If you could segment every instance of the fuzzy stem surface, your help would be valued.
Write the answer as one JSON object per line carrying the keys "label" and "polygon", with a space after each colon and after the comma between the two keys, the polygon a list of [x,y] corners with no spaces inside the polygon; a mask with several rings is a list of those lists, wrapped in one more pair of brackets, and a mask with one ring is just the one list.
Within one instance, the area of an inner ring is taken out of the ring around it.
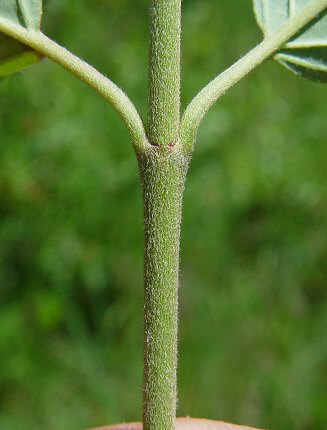
{"label": "fuzzy stem surface", "polygon": [[180,44],[181,22],[181,0],[151,0],[150,9],[149,81],[148,86],[148,96],[149,102],[147,135],[150,146],[137,154],[139,163],[144,205],[144,372],[143,393],[143,430],[174,430],[176,418],[177,388],[177,347],[178,311],[179,255],[182,202],[188,159],[182,151],[179,143],[180,107]]}
{"label": "fuzzy stem surface", "polygon": [[177,333],[178,317],[179,252],[182,203],[185,179],[188,163],[188,157],[177,148],[170,148],[152,147],[138,155],[144,202],[144,234],[145,238],[144,257],[144,371],[143,398],[143,430],[171,430],[175,429],[176,405]]}
{"label": "fuzzy stem surface", "polygon": [[181,0],[151,0],[150,13],[150,24],[149,69],[149,75],[148,96],[149,100],[148,121],[148,136],[149,140],[153,145],[162,146],[170,145],[177,142],[180,117],[180,64],[181,4]]}

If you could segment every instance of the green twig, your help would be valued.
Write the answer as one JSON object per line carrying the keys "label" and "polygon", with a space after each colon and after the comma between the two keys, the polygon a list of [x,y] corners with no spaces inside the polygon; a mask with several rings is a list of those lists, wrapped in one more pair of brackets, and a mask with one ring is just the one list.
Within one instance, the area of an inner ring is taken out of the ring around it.
{"label": "green twig", "polygon": [[257,46],[240,59],[225,71],[219,75],[200,91],[190,103],[183,114],[181,126],[181,139],[183,146],[186,151],[191,151],[195,141],[198,128],[203,118],[212,105],[232,87],[264,61],[269,58],[290,39],[327,7],[327,0],[314,0],[305,8],[286,23],[278,30],[274,33],[268,36]]}
{"label": "green twig", "polygon": [[6,19],[0,17],[0,31],[31,47],[62,66],[67,70],[87,84],[97,92],[114,107],[127,125],[132,141],[136,151],[140,151],[148,145],[145,131],[142,120],[134,105],[125,93],[114,83],[99,72],[93,67],[70,52],[46,36],[42,33],[38,31],[29,30]]}
{"label": "green twig", "polygon": [[174,430],[176,413],[177,335],[179,255],[181,213],[185,176],[189,160],[181,152],[178,140],[180,120],[180,42],[181,20],[181,0],[151,0],[150,18],[149,91],[148,137],[151,147],[138,156],[142,183],[144,204],[144,232],[145,236],[144,273],[144,373],[143,396],[143,420],[144,430]]}
{"label": "green twig", "polygon": [[139,161],[144,203],[144,233],[145,237],[144,258],[144,376],[143,393],[143,420],[144,430],[171,430],[175,428],[177,388],[176,378],[177,360],[178,295],[179,275],[179,257],[180,231],[182,204],[185,178],[188,165],[188,157],[180,151],[180,147],[169,148],[152,147],[139,156]]}
{"label": "green twig", "polygon": [[151,26],[150,31],[149,74],[149,100],[148,123],[148,137],[150,142],[155,145],[162,146],[171,145],[177,142],[180,118],[180,44],[181,22],[181,0],[151,0],[150,15]]}

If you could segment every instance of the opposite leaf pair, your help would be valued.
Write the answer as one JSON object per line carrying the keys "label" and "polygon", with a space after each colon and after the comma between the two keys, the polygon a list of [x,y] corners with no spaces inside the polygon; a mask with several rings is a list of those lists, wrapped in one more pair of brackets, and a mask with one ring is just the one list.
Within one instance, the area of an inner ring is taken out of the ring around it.
{"label": "opposite leaf pair", "polygon": [[[274,56],[275,60],[294,72],[309,79],[322,82],[327,82],[327,12],[319,16],[286,45],[283,49]],[[283,25],[289,19],[310,3],[311,0],[254,0],[254,8],[257,20],[265,35],[271,34]],[[0,77],[20,71],[40,60],[42,56],[30,48],[0,33]],[[38,31],[40,27],[42,14],[42,0],[0,0],[0,16],[28,29]]]}

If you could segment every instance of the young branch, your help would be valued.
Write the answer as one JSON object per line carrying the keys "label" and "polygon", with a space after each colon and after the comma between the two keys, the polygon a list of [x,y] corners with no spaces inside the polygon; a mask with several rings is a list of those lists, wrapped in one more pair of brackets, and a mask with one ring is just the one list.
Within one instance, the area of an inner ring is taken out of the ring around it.
{"label": "young branch", "polygon": [[181,11],[181,0],[151,0],[150,13],[150,20],[151,24],[150,33],[149,62],[149,101],[148,124],[148,138],[151,143],[157,146],[166,146],[176,144],[178,137],[180,118],[180,57]]}
{"label": "young branch", "polygon": [[188,151],[192,151],[198,128],[204,116],[211,106],[233,86],[265,60],[269,58],[286,43],[291,38],[327,8],[327,0],[313,0],[308,6],[292,18],[273,34],[268,36],[258,45],[221,74],[219,75],[200,91],[190,103],[183,114],[181,126],[181,140],[184,150]]}
{"label": "young branch", "polygon": [[29,30],[6,19],[0,17],[0,31],[28,46],[59,64],[74,75],[79,78],[97,92],[114,107],[125,123],[129,131],[134,148],[138,152],[145,148],[148,144],[144,127],[142,120],[137,110],[134,105],[125,93],[115,84],[90,65],[73,54],[46,36],[42,33],[38,31]]}
{"label": "young branch", "polygon": [[149,83],[148,138],[152,147],[138,157],[143,190],[145,251],[144,256],[144,370],[143,393],[143,430],[175,430],[177,394],[177,354],[179,251],[182,202],[185,177],[189,159],[180,151],[179,142],[180,110],[180,43],[181,21],[181,0],[151,0],[150,16]]}

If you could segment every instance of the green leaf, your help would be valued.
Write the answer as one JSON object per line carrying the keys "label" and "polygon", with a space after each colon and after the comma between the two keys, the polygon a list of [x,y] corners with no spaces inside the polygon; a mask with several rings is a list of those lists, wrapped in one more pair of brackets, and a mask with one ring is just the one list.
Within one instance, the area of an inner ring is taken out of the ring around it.
{"label": "green leaf", "polygon": [[[274,57],[275,60],[297,74],[309,79],[320,82],[327,82],[327,10],[326,10],[288,42],[283,49],[278,52]],[[311,0],[253,0],[256,19],[264,34],[269,35],[273,33],[277,30],[291,18],[309,4]]]}
{"label": "green leaf", "polygon": [[42,12],[42,0],[0,0],[0,16],[9,20],[15,23],[23,26],[29,29],[39,30],[41,22]]}
{"label": "green leaf", "polygon": [[[0,77],[6,76],[18,72],[35,63],[41,59],[42,55],[33,50],[29,47],[19,42],[12,38],[0,33]],[[0,17],[4,18],[16,24],[31,30],[38,31],[40,28],[42,13],[42,0],[0,0]]]}

